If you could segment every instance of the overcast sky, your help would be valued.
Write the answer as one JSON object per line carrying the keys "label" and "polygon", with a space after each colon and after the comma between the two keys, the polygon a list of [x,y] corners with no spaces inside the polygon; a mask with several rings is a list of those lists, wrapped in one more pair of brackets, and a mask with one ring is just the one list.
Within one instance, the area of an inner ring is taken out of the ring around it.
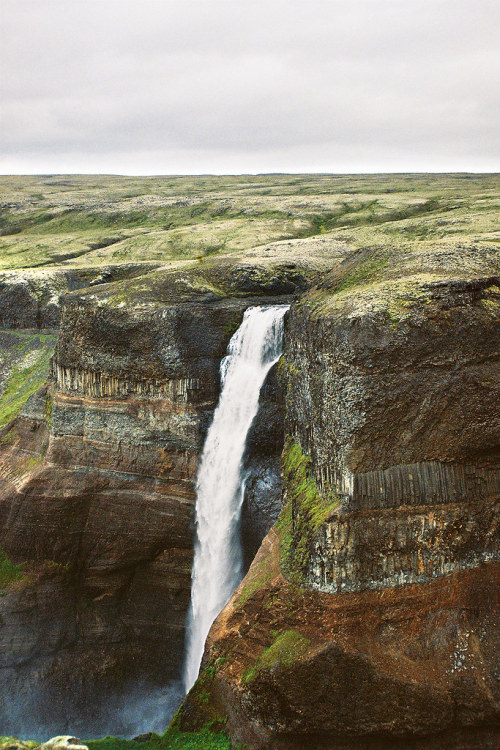
{"label": "overcast sky", "polygon": [[173,173],[440,171],[500,171],[500,4],[499,0],[228,0],[0,0],[1,173],[106,172],[130,174]]}

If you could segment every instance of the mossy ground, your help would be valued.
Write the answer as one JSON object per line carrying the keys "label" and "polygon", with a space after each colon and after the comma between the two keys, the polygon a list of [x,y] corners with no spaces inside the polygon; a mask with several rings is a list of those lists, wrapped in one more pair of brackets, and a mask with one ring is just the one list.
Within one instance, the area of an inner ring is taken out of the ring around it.
{"label": "mossy ground", "polygon": [[162,735],[152,735],[150,739],[143,741],[126,740],[113,737],[106,737],[100,740],[84,742],[92,750],[231,750],[231,743],[225,732],[214,732],[207,727],[197,732],[184,732],[176,728],[170,728]]}
{"label": "mossy ground", "polygon": [[452,243],[473,245],[500,242],[497,217],[500,206],[500,175],[280,175],[197,177],[126,177],[69,175],[0,177],[0,190],[5,208],[0,221],[0,270],[64,265],[91,266],[113,263],[180,260],[245,252],[251,248],[282,239],[303,238],[327,234],[337,241],[344,241],[355,247],[394,245],[403,248],[418,245],[422,248]]}
{"label": "mossy ground", "polygon": [[[170,728],[162,735],[153,734],[145,741],[130,740],[109,736],[98,740],[82,741],[90,750],[231,750],[232,746],[230,740],[224,732],[212,732],[208,726],[197,732],[184,732],[175,728]],[[14,744],[25,750],[34,750],[40,743],[33,741],[20,741],[11,737],[0,737],[0,750],[4,750]]]}
{"label": "mossy ground", "polygon": [[30,396],[45,383],[48,375],[50,359],[52,355],[52,351],[43,351],[33,364],[27,367],[16,368],[11,375],[6,384],[4,392],[0,397],[0,427],[4,426],[16,417]]}
{"label": "mossy ground", "polygon": [[0,347],[0,374],[3,378],[3,386],[0,381],[0,429],[16,417],[30,396],[46,382],[57,336],[50,334],[35,334],[26,332],[8,331],[2,331],[2,339]]}

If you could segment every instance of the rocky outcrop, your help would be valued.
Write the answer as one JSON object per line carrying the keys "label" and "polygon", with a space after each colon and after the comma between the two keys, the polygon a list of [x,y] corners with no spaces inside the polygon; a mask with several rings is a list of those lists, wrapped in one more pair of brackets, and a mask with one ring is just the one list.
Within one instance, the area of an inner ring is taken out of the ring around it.
{"label": "rocky outcrop", "polygon": [[37,268],[0,272],[0,328],[9,328],[48,329],[58,327],[60,320],[62,296],[69,292],[143,274],[147,268],[154,268],[161,264],[150,263],[146,265],[142,263],[124,263],[98,267],[66,268],[62,266],[54,268]]}
{"label": "rocky outcrop", "polygon": [[491,564],[437,579],[431,583],[333,595],[291,584],[280,572],[280,538],[272,529],[244,581],[211,630],[204,672],[184,703],[176,722],[183,728],[198,728],[208,721],[224,723],[234,740],[262,750],[353,750],[362,747],[371,750],[440,750],[447,748],[496,748],[498,713],[495,677],[496,613],[499,565]]}
{"label": "rocky outcrop", "polygon": [[80,739],[69,736],[56,736],[45,742],[40,745],[41,750],[88,750],[87,746],[83,744]]}
{"label": "rocky outcrop", "polygon": [[[48,730],[89,727],[97,734],[121,728],[95,716],[105,690],[116,695],[134,685],[163,686],[178,677],[183,655],[184,631],[190,588],[196,467],[208,422],[219,396],[219,364],[247,306],[289,298],[267,296],[269,291],[292,291],[303,282],[295,270],[283,273],[216,267],[209,279],[186,271],[145,277],[69,295],[63,301],[63,317],[49,385],[30,399],[20,418],[5,430],[2,458],[0,517],[2,524],[0,540],[10,559],[26,573],[0,597],[0,611],[3,623],[0,669],[0,694],[15,695],[32,709],[33,727],[50,713]],[[0,721],[8,732],[15,707],[10,699],[0,709]],[[263,520],[260,534],[265,534],[271,522]]]}
{"label": "rocky outcrop", "polygon": [[185,728],[201,726],[205,721],[226,721],[233,739],[263,750],[337,749],[418,750],[493,748],[498,746],[499,693],[494,654],[498,651],[498,523],[500,426],[497,411],[500,289],[488,260],[475,258],[475,273],[433,256],[430,269],[398,266],[357,252],[290,309],[283,368],[287,382],[282,511],[277,525],[267,538],[242,585],[213,626],[205,657],[205,670],[184,703],[177,721]]}
{"label": "rocky outcrop", "polygon": [[246,564],[245,569],[249,567],[263,539],[278,518],[281,506],[281,456],[284,440],[284,431],[286,387],[280,361],[271,369],[261,390],[259,401],[259,409],[247,439],[245,462],[245,489],[241,523],[241,531]]}
{"label": "rocky outcrop", "polygon": [[495,405],[500,395],[494,373],[498,370],[500,289],[498,280],[488,277],[470,280],[413,280],[411,289],[400,292],[387,281],[387,290],[360,292],[355,304],[345,292],[320,301],[321,290],[305,301],[290,315],[288,430],[310,461],[309,471],[317,489],[320,504],[331,505],[329,516],[321,526],[306,559],[298,562],[310,584],[329,591],[384,587],[400,583],[421,582],[493,559],[496,553],[500,483],[499,439],[500,422]]}

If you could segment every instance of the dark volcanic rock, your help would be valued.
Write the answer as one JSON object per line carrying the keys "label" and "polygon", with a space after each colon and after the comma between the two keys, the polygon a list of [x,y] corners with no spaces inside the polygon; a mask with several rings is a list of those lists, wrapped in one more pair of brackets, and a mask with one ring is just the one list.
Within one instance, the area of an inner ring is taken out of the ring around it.
{"label": "dark volcanic rock", "polygon": [[[203,283],[185,272],[100,286],[64,297],[62,322],[49,388],[39,393],[37,409],[32,404],[7,431],[0,447],[0,542],[14,563],[24,563],[27,576],[0,599],[4,625],[0,651],[8,660],[0,666],[0,692],[36,697],[37,684],[47,705],[59,706],[52,716],[54,731],[59,720],[67,726],[67,716],[90,716],[104,691],[118,692],[131,683],[164,685],[179,675],[183,657],[186,612],[189,603],[193,538],[193,511],[197,463],[207,426],[219,394],[219,365],[248,305],[274,302],[274,298],[246,295],[237,275],[215,269],[219,292],[207,294]],[[252,549],[256,549],[271,522],[268,518],[252,529]],[[270,286],[268,275],[260,271],[251,294],[266,294]],[[0,711],[0,725],[6,726],[12,709],[6,704]],[[264,400],[272,411],[276,388],[269,387]],[[275,430],[273,451],[281,451],[280,436]],[[225,288],[240,296],[226,296]]]}
{"label": "dark volcanic rock", "polygon": [[283,448],[286,386],[280,371],[279,362],[269,372],[261,390],[259,401],[259,409],[248,435],[245,460],[246,478],[241,530],[245,556],[245,569],[247,569],[254,557],[263,539],[278,517],[281,505],[281,453]]}
{"label": "dark volcanic rock", "polygon": [[273,529],[263,544],[247,576],[211,630],[205,662],[208,666],[180,709],[179,721],[184,730],[201,726],[215,711],[228,717],[228,728],[233,739],[257,750],[358,750],[365,747],[374,750],[439,750],[443,748],[494,749],[498,742],[498,687],[495,676],[495,655],[497,648],[498,564],[490,564],[425,584],[334,596],[296,587],[284,579],[279,570],[279,538]]}
{"label": "dark volcanic rock", "polygon": [[500,287],[496,277],[458,278],[430,274],[391,278],[363,282],[365,252],[357,254],[290,309],[283,370],[288,376],[285,450],[283,457],[283,507],[279,522],[267,537],[245,579],[211,630],[205,656],[206,668],[182,706],[179,721],[186,730],[214,719],[214,709],[225,717],[231,738],[256,750],[492,750],[499,745],[499,695],[495,656],[498,651],[498,520],[500,435],[498,393]]}
{"label": "dark volcanic rock", "polygon": [[247,568],[254,557],[264,537],[278,518],[281,506],[281,457],[279,453],[268,458],[255,458],[251,460],[246,476],[244,504],[242,511],[242,519],[241,530],[246,562],[245,568]]}
{"label": "dark volcanic rock", "polygon": [[38,328],[43,329],[56,327],[60,324],[61,310],[61,299],[66,293],[87,287],[110,282],[142,274],[149,268],[154,268],[156,264],[141,264],[127,263],[102,267],[72,268],[67,270],[63,268],[33,269],[0,272],[0,328]]}

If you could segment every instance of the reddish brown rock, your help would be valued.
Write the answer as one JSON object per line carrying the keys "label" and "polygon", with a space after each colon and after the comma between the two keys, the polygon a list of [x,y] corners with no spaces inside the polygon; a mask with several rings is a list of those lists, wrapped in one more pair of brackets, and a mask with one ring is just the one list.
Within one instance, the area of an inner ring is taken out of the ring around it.
{"label": "reddish brown rock", "polygon": [[[362,748],[385,750],[456,748],[496,748],[498,740],[498,688],[495,675],[495,659],[498,647],[498,587],[500,570],[497,564],[485,565],[426,584],[397,587],[387,590],[333,595],[300,588],[286,582],[279,570],[279,537],[273,529],[267,537],[244,582],[215,623],[210,633],[204,673],[181,709],[181,724],[186,728],[200,726],[213,712],[215,706],[221,716],[227,715],[229,731],[235,740],[263,750],[352,750]],[[280,649],[280,643],[289,640],[290,648]]]}

